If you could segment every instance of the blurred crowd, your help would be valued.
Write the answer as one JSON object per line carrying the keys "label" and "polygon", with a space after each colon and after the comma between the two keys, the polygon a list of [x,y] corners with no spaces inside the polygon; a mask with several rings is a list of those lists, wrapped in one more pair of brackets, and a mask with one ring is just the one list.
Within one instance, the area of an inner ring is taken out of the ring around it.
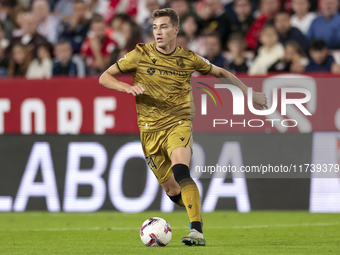
{"label": "blurred crowd", "polygon": [[26,77],[30,79],[41,79],[61,75],[83,77],[87,75],[98,75],[135,47],[136,43],[153,43],[151,12],[156,9],[167,7],[173,8],[180,17],[180,27],[177,44],[193,51],[208,59],[209,61],[234,73],[247,73],[251,75],[264,75],[270,72],[327,72],[340,74],[340,25],[339,0],[200,0],[196,1],[174,0],[0,0],[0,77]]}

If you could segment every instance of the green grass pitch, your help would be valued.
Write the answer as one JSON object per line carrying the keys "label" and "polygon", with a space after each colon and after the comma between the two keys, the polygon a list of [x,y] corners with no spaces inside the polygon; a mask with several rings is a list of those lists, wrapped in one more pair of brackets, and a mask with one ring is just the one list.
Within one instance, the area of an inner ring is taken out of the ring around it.
{"label": "green grass pitch", "polygon": [[[58,213],[36,212],[14,213],[0,213],[0,254],[172,254],[271,254],[340,254],[340,214],[315,214],[299,211],[295,212],[257,211],[246,213],[240,213],[233,211],[219,211],[203,214],[204,224],[204,234],[208,245],[204,247],[186,247],[181,244],[180,237],[188,233],[185,228],[188,224],[188,217],[184,211],[178,211],[171,213],[163,213],[151,211],[134,214],[127,214],[116,212],[75,213]],[[170,223],[173,233],[171,242],[165,247],[145,247],[139,238],[139,229],[144,220],[153,216],[162,217]]]}

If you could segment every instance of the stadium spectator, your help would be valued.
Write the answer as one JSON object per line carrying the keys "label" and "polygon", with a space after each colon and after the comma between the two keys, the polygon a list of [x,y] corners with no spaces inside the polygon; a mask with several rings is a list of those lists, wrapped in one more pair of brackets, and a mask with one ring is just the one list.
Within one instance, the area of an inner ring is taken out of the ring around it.
{"label": "stadium spectator", "polygon": [[220,40],[220,35],[217,31],[213,31],[205,36],[205,49],[206,53],[205,58],[207,59],[213,64],[219,67],[221,67],[225,69],[228,68],[228,61],[223,57],[222,52],[222,46]]}
{"label": "stadium spectator", "polygon": [[143,41],[145,41],[149,33],[152,32],[153,22],[153,20],[151,16],[152,12],[156,9],[160,9],[161,7],[160,3],[159,5],[159,0],[146,0],[146,4],[145,2],[146,7],[150,14],[150,15],[147,16],[144,21],[141,25],[141,32]]}
{"label": "stadium spectator", "polygon": [[216,31],[220,33],[221,37],[220,38],[221,43],[224,47],[226,44],[226,42],[230,33],[231,26],[231,22],[227,14],[221,1],[222,0],[205,0],[202,8],[198,13],[205,23],[205,27],[206,33],[208,33],[212,31]]}
{"label": "stadium spectator", "polygon": [[123,40],[124,44],[122,44],[115,48],[111,55],[111,64],[115,63],[116,62],[128,52],[134,49],[137,43],[141,43],[141,40],[140,29],[136,22],[132,21],[134,20],[130,20],[128,21],[124,21],[121,25],[121,40]]}
{"label": "stadium spectator", "polygon": [[99,74],[105,70],[109,66],[110,62],[110,55],[116,47],[116,43],[106,35],[105,27],[106,25],[104,19],[99,15],[95,15],[91,22],[89,35],[85,40],[82,45],[81,49],[81,53],[85,59],[85,64],[89,70],[89,74]]}
{"label": "stadium spectator", "polygon": [[284,56],[284,48],[280,42],[279,44],[279,38],[277,32],[273,26],[266,26],[261,33],[260,40],[263,45],[259,49],[258,54],[255,59],[248,72],[249,75],[265,75],[270,67]]}
{"label": "stadium spectator", "polygon": [[37,53],[37,58],[34,58],[31,62],[29,66],[26,74],[26,78],[29,79],[41,79],[45,78],[47,79],[51,78],[52,74],[52,64],[51,51],[53,47],[48,43],[43,43],[38,46]]}
{"label": "stadium spectator", "polygon": [[86,17],[86,5],[84,1],[82,0],[75,0],[74,2],[73,9],[73,13],[68,20],[64,23],[63,28],[63,32],[62,32],[60,37],[63,38],[67,38],[71,43],[74,53],[79,53],[81,48],[81,46],[86,37],[89,30],[90,25],[90,21]]}
{"label": "stadium spectator", "polygon": [[170,8],[170,4],[171,0],[165,0],[162,6],[162,8]]}
{"label": "stadium spectator", "polygon": [[30,63],[31,61],[31,55],[29,49],[29,47],[18,42],[12,46],[11,51],[9,62],[9,66],[7,72],[8,76],[11,77],[25,77]]}
{"label": "stadium spectator", "polygon": [[17,0],[1,0],[0,3],[0,21],[2,21],[4,25],[5,29],[5,35],[6,39],[11,40],[12,36],[13,26],[11,19],[11,14],[13,9],[17,4]]}
{"label": "stadium spectator", "polygon": [[85,75],[85,68],[84,64],[81,59],[77,56],[72,56],[73,52],[73,50],[70,42],[64,39],[60,39],[57,43],[54,49],[54,53],[55,57],[53,61],[53,76],[65,75],[71,77],[76,76],[80,78],[84,77]]}
{"label": "stadium spectator", "polygon": [[[125,46],[127,42],[126,41],[124,34],[127,34],[122,30],[127,26],[126,23],[128,23],[129,23],[133,21],[131,17],[128,15],[124,13],[122,13],[115,15],[115,16],[111,23],[111,31],[108,32],[109,37],[115,41],[120,49],[124,49]],[[124,24],[125,22],[125,25],[122,24]]]}
{"label": "stadium spectator", "polygon": [[39,24],[37,29],[38,33],[46,38],[50,43],[54,44],[57,42],[58,36],[58,24],[59,24],[57,20],[51,13],[49,4],[47,0],[34,0],[33,4],[32,5],[32,11],[33,15],[37,18]]}
{"label": "stadium spectator", "polygon": [[46,42],[46,39],[41,35],[37,33],[38,22],[37,21],[36,17],[31,13],[27,13],[24,17],[22,25],[23,35],[18,37],[12,38],[12,39],[9,46],[6,50],[6,55],[8,56],[11,51],[12,48],[14,44],[20,43],[28,46],[28,48],[32,53],[33,58],[37,57],[37,47],[42,43]]}
{"label": "stadium spectator", "polygon": [[180,19],[181,20],[183,16],[189,13],[190,11],[190,5],[188,1],[182,0],[171,0],[170,3],[170,8],[174,9],[177,13]]}
{"label": "stadium spectator", "polygon": [[91,0],[90,3],[91,6],[91,2],[98,2],[98,6],[99,5],[105,6],[104,2],[109,2],[103,10],[102,13],[98,8],[94,9],[92,7],[92,12],[94,13],[101,14],[104,18],[105,22],[109,25],[117,13],[125,13],[132,18],[135,19],[138,11],[138,0],[108,0],[110,1],[104,0]]}
{"label": "stadium spectator", "polygon": [[229,65],[229,67],[230,71],[234,73],[243,72],[247,72],[251,63],[250,62],[245,56],[245,47],[244,38],[241,33],[234,33],[230,35],[228,42],[228,48],[230,52],[232,55],[232,61]]}
{"label": "stadium spectator", "polygon": [[288,12],[282,11],[278,13],[277,13],[274,20],[274,25],[278,33],[279,37],[279,42],[283,45],[288,41],[295,41],[299,43],[301,47],[304,51],[306,54],[308,51],[308,42],[306,38],[302,33],[301,31],[294,27],[291,27],[290,18],[290,16]]}
{"label": "stadium spectator", "polygon": [[231,32],[240,32],[245,36],[255,19],[254,18],[252,14],[252,7],[250,1],[251,0],[234,0],[233,9],[236,14],[237,18],[234,22],[232,22],[231,28]]}
{"label": "stadium spectator", "polygon": [[13,10],[12,15],[11,13],[11,18],[13,26],[12,37],[17,37],[22,36],[23,32],[22,28],[24,17],[29,11],[29,9],[20,5],[17,5]]}
{"label": "stadium spectator", "polygon": [[5,26],[3,22],[0,22],[0,47],[3,51],[4,50],[8,47],[9,43],[9,41],[10,40],[6,39],[5,34]]}
{"label": "stadium spectator", "polygon": [[306,68],[306,72],[316,72],[325,71],[335,73],[340,73],[340,65],[337,64],[334,59],[333,56],[329,55],[327,45],[325,41],[321,39],[319,39],[312,42],[310,48],[309,53],[311,58],[309,63]]}
{"label": "stadium spectator", "polygon": [[123,48],[125,50],[128,52],[134,49],[137,43],[141,43],[142,42],[141,40],[140,29],[136,22],[132,20],[129,22],[123,22],[122,27],[122,35],[125,40],[125,44]]}
{"label": "stadium spectator", "polygon": [[5,27],[3,23],[1,21],[0,23],[0,77],[6,76],[7,73],[8,63],[7,59],[5,57],[5,50],[8,46],[10,41],[5,38]]}
{"label": "stadium spectator", "polygon": [[268,70],[270,72],[288,72],[299,73],[304,72],[305,68],[309,61],[301,47],[296,41],[287,41],[285,45],[285,53],[282,59],[281,59],[271,66]]}
{"label": "stadium spectator", "polygon": [[150,43],[155,42],[155,41],[154,37],[153,32],[150,32],[150,33],[146,35],[146,38],[142,41],[145,41],[143,42],[147,44]]}
{"label": "stadium spectator", "polygon": [[54,16],[59,20],[62,22],[64,22],[68,21],[73,14],[74,12],[74,3],[78,1],[76,0],[58,0],[55,5],[54,8]]}
{"label": "stadium spectator", "polygon": [[186,36],[189,41],[188,42],[188,49],[192,50],[193,51],[202,56],[206,55],[204,45],[204,37],[200,35],[200,30],[199,23],[196,16],[190,13],[185,15],[182,19],[182,31]]}
{"label": "stadium spectator", "polygon": [[176,43],[177,45],[182,47],[188,49],[189,45],[189,40],[187,36],[183,33],[179,33],[177,36],[177,40]]}
{"label": "stadium spectator", "polygon": [[182,20],[184,16],[190,13],[195,14],[196,16],[196,14],[193,8],[191,8],[189,1],[181,0],[170,0],[170,8],[174,9],[177,12],[180,19],[179,22],[179,32],[182,32]]}
{"label": "stadium spectator", "polygon": [[298,29],[305,35],[306,35],[312,22],[316,17],[317,15],[313,12],[309,12],[310,4],[309,0],[292,0],[292,9],[294,10],[295,14],[292,15],[291,19],[291,23],[292,27],[296,27]]}
{"label": "stadium spectator", "polygon": [[327,43],[328,48],[333,49],[340,49],[340,14],[338,13],[339,9],[339,0],[320,0],[320,5],[321,15],[314,19],[308,31],[307,36],[308,40],[311,41],[318,39],[322,39]]}
{"label": "stadium spectator", "polygon": [[259,37],[261,36],[261,32],[266,23],[269,19],[274,18],[275,15],[278,11],[280,6],[279,4],[279,0],[261,0],[260,3],[260,17],[256,18],[245,37],[246,42],[248,47],[253,50],[257,50]]}

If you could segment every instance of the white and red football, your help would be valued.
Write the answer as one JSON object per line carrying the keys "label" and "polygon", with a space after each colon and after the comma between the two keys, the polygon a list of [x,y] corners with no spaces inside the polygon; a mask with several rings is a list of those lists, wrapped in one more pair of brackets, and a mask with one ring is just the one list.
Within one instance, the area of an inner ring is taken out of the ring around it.
{"label": "white and red football", "polygon": [[161,218],[157,217],[152,217],[143,222],[143,223],[140,229],[140,237],[143,243],[147,246],[151,247],[155,246],[159,246],[161,247],[165,246],[170,242],[172,235],[172,231],[170,226],[168,222],[165,220]]}

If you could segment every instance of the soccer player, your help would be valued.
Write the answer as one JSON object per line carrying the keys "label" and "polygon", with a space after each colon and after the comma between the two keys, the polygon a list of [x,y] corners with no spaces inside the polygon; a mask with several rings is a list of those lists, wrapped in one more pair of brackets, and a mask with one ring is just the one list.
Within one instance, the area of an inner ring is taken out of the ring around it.
{"label": "soccer player", "polygon": [[[191,122],[194,112],[191,99],[192,95],[190,81],[192,72],[198,71],[203,75],[211,75],[220,79],[225,78],[232,80],[234,85],[239,87],[247,95],[247,87],[233,75],[224,69],[214,66],[210,62],[191,51],[176,45],[176,38],[179,28],[179,17],[173,9],[167,8],[155,10],[152,15],[155,42],[148,44],[139,44],[130,52],[104,72],[99,79],[100,84],[110,89],[135,95],[138,118],[138,123],[143,150],[148,164],[154,173],[159,183],[173,202],[180,206],[185,206],[190,220],[191,233],[181,238],[185,245],[205,246],[201,222],[201,213],[200,196],[197,186],[191,177],[189,168],[192,152],[192,129]],[[266,96],[262,93],[253,92],[253,101],[262,107],[267,107]],[[133,86],[122,82],[115,78],[119,75],[128,72],[132,72],[133,78]]]}

